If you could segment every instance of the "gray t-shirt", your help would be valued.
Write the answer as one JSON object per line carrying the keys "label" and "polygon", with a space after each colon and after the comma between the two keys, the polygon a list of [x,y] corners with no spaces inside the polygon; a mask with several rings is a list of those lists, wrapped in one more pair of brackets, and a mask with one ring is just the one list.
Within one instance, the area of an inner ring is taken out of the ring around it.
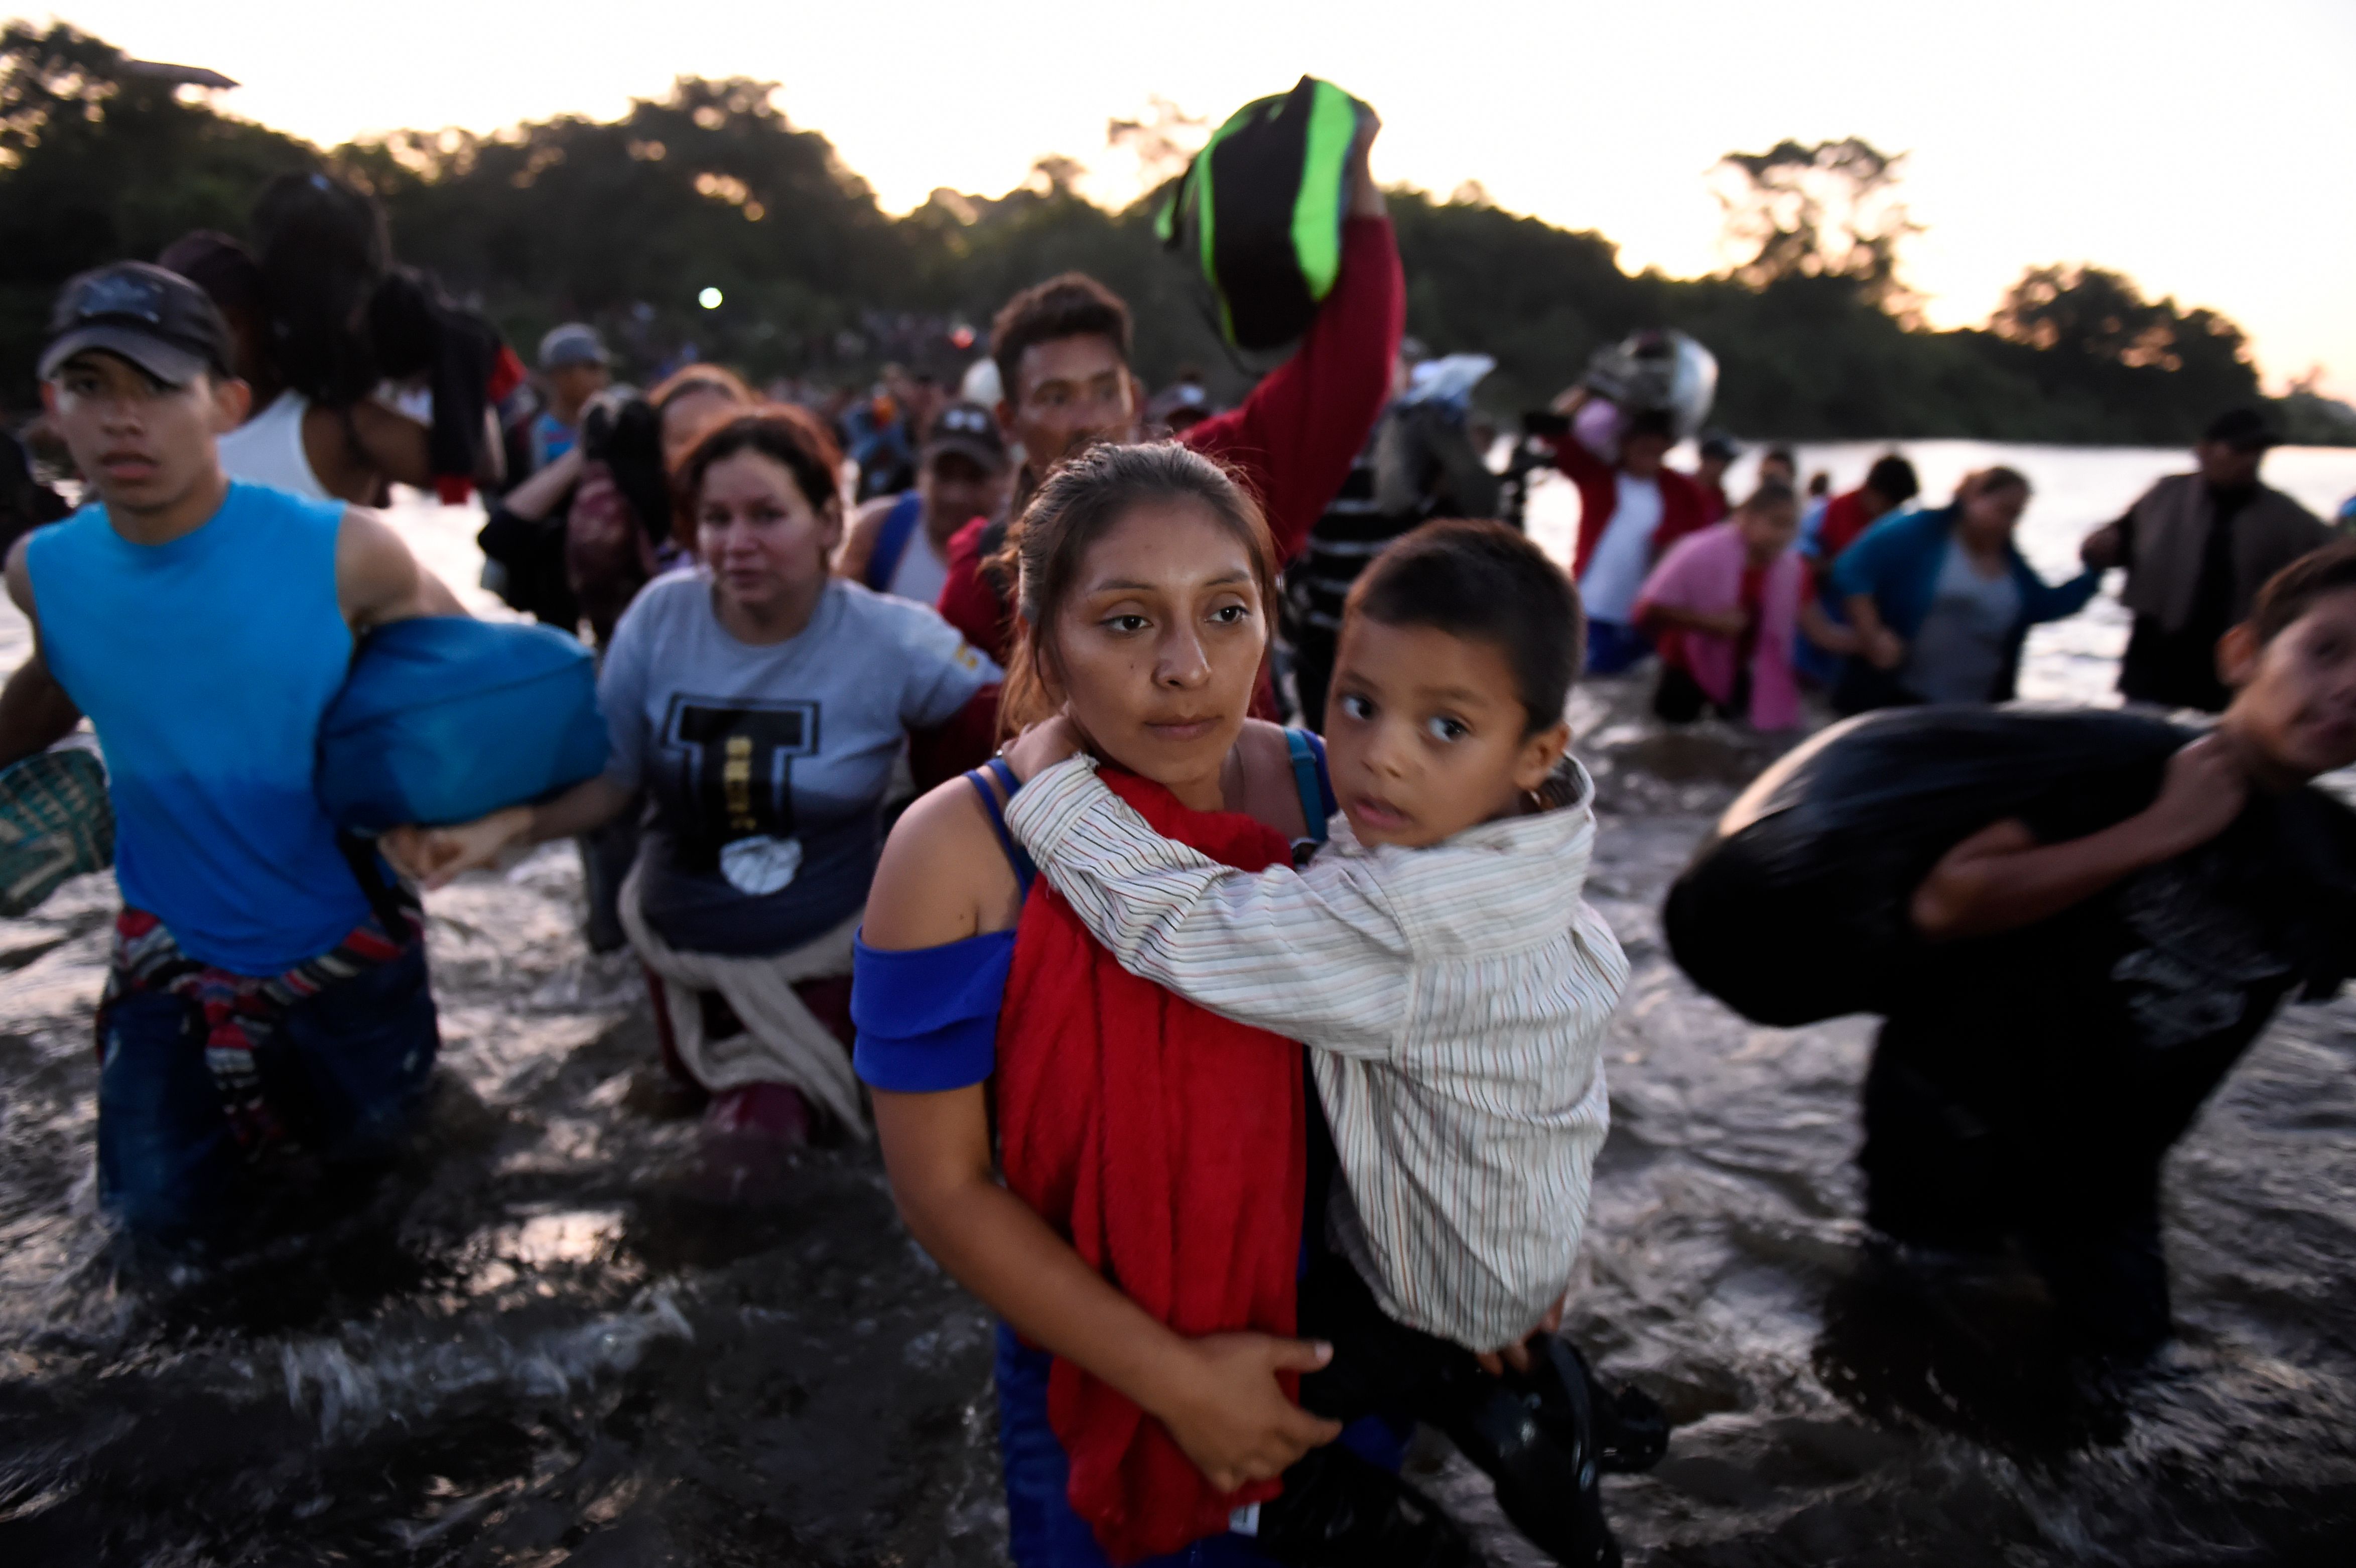
{"label": "gray t-shirt", "polygon": [[2008,567],[1992,578],[1981,576],[1965,550],[1952,541],[1947,545],[1929,611],[1912,640],[1901,679],[1907,689],[1929,703],[1976,703],[1989,701],[2005,661],[2011,635],[2021,612],[2020,593]]}
{"label": "gray t-shirt", "polygon": [[740,955],[784,952],[839,924],[864,903],[882,843],[881,806],[906,732],[943,724],[1001,672],[932,609],[832,579],[803,632],[782,643],[757,647],[739,641],[718,623],[708,576],[689,567],[649,583],[619,620],[600,676],[600,693],[612,739],[607,778],[626,789],[648,788],[656,807],[641,874],[645,914],[658,935],[681,950]]}

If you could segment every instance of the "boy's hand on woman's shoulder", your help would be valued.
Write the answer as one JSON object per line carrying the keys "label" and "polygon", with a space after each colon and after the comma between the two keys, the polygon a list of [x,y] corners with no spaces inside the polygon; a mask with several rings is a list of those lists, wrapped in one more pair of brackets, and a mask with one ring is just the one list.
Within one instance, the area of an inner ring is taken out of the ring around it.
{"label": "boy's hand on woman's shoulder", "polygon": [[1061,714],[1027,727],[1004,753],[1019,782],[1027,783],[1040,772],[1085,750],[1085,737],[1077,725],[1066,715]]}

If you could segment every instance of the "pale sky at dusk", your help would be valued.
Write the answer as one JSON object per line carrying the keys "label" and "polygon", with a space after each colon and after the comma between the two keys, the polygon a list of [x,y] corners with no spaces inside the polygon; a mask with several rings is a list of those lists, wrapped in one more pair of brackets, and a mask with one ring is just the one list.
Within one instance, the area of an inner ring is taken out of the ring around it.
{"label": "pale sky at dusk", "polygon": [[895,212],[944,185],[993,195],[1022,180],[1037,156],[1062,152],[1115,177],[1105,123],[1140,113],[1155,93],[1214,119],[1312,70],[1369,100],[1385,117],[1376,177],[1446,192],[1473,177],[1504,207],[1610,235],[1627,263],[1688,275],[1716,269],[1719,212],[1704,176],[1722,152],[1854,134],[1909,156],[1905,195],[1922,224],[1903,263],[1938,325],[1978,323],[2027,264],[2089,260],[2128,273],[2149,293],[2221,309],[2251,333],[2270,391],[2317,363],[2338,395],[2356,398],[2356,5],[2347,0],[2242,0],[2242,4],[1907,3],[1384,4],[844,4],[545,5],[415,0],[376,5],[90,0],[59,14],[138,56],[209,66],[242,81],[221,107],[327,144],[391,127],[496,127],[566,112],[610,118],[684,72],[775,79],[793,123],[823,132]]}

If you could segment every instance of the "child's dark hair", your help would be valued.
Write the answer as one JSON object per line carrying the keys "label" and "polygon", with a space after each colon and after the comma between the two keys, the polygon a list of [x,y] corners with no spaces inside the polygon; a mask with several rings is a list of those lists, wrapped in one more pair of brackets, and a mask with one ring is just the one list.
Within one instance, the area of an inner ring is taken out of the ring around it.
{"label": "child's dark hair", "polygon": [[1262,511],[1251,495],[1220,464],[1173,441],[1134,445],[1100,444],[1056,468],[1036,490],[991,565],[1003,582],[1016,583],[1017,622],[1001,702],[1001,728],[1008,736],[1052,713],[1042,660],[1054,658],[1050,629],[1078,580],[1080,565],[1088,548],[1135,506],[1145,501],[1191,500],[1201,504],[1244,545],[1259,596],[1258,615],[1272,617],[1276,602],[1276,553]]}
{"label": "child's dark hair", "polygon": [[1869,470],[1863,484],[1893,506],[1901,505],[1920,494],[1921,489],[1918,476],[1912,463],[1902,456],[1891,453],[1878,458]]}
{"label": "child's dark hair", "polygon": [[839,499],[838,480],[842,454],[833,436],[816,417],[796,404],[765,405],[718,425],[705,435],[681,464],[674,481],[674,499],[680,538],[691,539],[698,525],[696,509],[701,486],[711,467],[726,457],[748,451],[761,454],[785,467],[813,510],[821,513]]}
{"label": "child's dark hair", "polygon": [[1569,577],[1539,547],[1515,530],[1493,521],[1443,521],[1426,523],[1388,544],[1360,576],[1345,600],[1345,618],[1360,617],[1392,627],[1428,627],[1457,638],[1487,642],[1502,650],[1514,671],[1517,697],[1526,710],[1526,735],[1535,735],[1561,721],[1570,691],[1580,672],[1585,637],[1584,613]]}
{"label": "child's dark hair", "polygon": [[991,355],[1000,372],[1003,398],[1011,404],[1020,404],[1019,368],[1025,350],[1033,346],[1081,336],[1100,336],[1111,341],[1125,365],[1130,357],[1132,334],[1130,312],[1125,303],[1102,284],[1082,273],[1069,272],[1014,295],[994,317],[991,330]]}
{"label": "child's dark hair", "polygon": [[2308,613],[2319,600],[2331,594],[2356,589],[2356,538],[2329,543],[2295,560],[2266,580],[2254,597],[2246,621],[2261,646],[2267,644]]}

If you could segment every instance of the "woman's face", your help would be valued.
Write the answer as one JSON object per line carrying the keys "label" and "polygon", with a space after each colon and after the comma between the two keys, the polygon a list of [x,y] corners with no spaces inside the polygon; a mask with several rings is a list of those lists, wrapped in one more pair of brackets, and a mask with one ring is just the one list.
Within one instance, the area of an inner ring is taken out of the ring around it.
{"label": "woman's face", "polygon": [[1981,491],[1963,503],[1960,521],[1966,532],[1985,542],[1995,543],[2008,538],[2021,517],[2029,499],[2029,491],[2015,485]]}
{"label": "woman's face", "polygon": [[1247,546],[1203,503],[1181,499],[1137,504],[1086,551],[1071,591],[1052,618],[1042,653],[1042,670],[1050,695],[1066,702],[1073,717],[1107,757],[1133,772],[1173,787],[1215,778],[1247,716],[1269,633],[1266,612]]}
{"label": "woman's face", "polygon": [[1737,511],[1736,521],[1751,563],[1762,564],[1774,561],[1792,546],[1798,533],[1798,508],[1791,501],[1743,507]]}
{"label": "woman's face", "polygon": [[710,465],[697,493],[698,547],[722,596],[755,615],[795,599],[825,581],[829,555],[841,536],[840,507],[830,500],[824,509],[813,509],[785,465],[758,451],[738,451]]}
{"label": "woman's face", "polygon": [[660,438],[666,472],[676,474],[702,435],[723,420],[741,411],[741,406],[726,389],[711,384],[692,384],[672,397],[660,414]]}

